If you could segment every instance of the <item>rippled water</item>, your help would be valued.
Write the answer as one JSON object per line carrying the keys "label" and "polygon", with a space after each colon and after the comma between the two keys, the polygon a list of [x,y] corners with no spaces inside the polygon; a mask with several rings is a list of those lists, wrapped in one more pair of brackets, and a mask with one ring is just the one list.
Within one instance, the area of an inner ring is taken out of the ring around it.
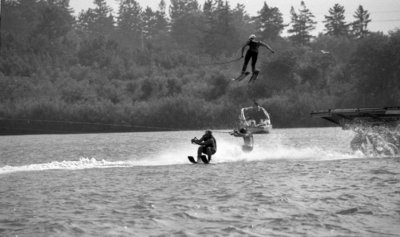
{"label": "rippled water", "polygon": [[400,159],[394,157],[368,158],[352,153],[348,146],[353,134],[338,128],[318,129],[275,129],[271,135],[255,135],[255,147],[252,153],[242,153],[240,147],[243,141],[218,130],[214,133],[218,143],[218,150],[211,165],[192,165],[186,160],[186,155],[194,155],[197,148],[188,142],[195,136],[200,137],[204,131],[141,133],[61,135],[18,136],[0,136],[0,236],[7,236],[400,236]]}

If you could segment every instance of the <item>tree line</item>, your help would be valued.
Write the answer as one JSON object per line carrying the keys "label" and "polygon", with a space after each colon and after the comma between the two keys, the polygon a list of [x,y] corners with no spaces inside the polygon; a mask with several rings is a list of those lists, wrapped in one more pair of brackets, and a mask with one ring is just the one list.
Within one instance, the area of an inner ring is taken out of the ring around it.
{"label": "tree line", "polygon": [[[254,100],[269,111],[274,127],[303,127],[327,125],[321,121],[310,118],[310,111],[341,107],[373,107],[398,106],[400,86],[399,78],[400,64],[400,30],[395,30],[387,34],[369,31],[370,13],[360,5],[353,14],[353,19],[346,21],[344,7],[339,4],[332,6],[324,17],[325,30],[314,37],[311,33],[316,27],[315,17],[302,0],[299,9],[290,8],[291,22],[286,25],[279,9],[265,3],[255,16],[250,16],[242,3],[232,7],[227,1],[217,0],[171,0],[168,10],[163,0],[155,11],[151,7],[142,8],[136,0],[121,0],[115,14],[104,0],[94,0],[94,6],[74,16],[68,0],[4,0],[1,7],[0,70],[0,133],[122,131],[165,130],[216,128],[231,128],[236,126],[240,108],[251,105]],[[238,60],[241,47],[253,32],[277,52],[272,55],[265,51],[260,52],[258,66],[261,72],[255,84],[231,82],[231,78],[239,74],[242,61]],[[281,36],[285,30],[289,36]]]}

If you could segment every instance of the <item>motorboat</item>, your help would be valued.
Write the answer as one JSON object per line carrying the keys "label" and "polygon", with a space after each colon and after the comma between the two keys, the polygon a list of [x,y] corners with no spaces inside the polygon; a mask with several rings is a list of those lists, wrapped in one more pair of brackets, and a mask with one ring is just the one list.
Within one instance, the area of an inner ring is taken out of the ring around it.
{"label": "motorboat", "polygon": [[269,115],[265,108],[262,107],[258,105],[257,106],[247,107],[241,109],[241,112],[239,116],[240,126],[240,127],[245,128],[249,131],[248,132],[256,134],[269,133],[271,132],[272,128],[271,120]]}

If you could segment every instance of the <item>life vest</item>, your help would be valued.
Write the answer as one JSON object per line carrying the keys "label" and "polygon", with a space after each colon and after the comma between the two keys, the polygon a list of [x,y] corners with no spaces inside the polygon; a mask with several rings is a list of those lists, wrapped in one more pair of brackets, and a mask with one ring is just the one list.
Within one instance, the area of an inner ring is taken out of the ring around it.
{"label": "life vest", "polygon": [[206,139],[205,135],[199,140],[205,143],[204,146],[206,147],[210,147],[214,149],[215,151],[217,148],[216,140],[211,134],[211,137],[207,138]]}
{"label": "life vest", "polygon": [[247,44],[249,47],[249,51],[253,52],[258,53],[258,48],[260,47],[260,43],[259,41],[255,41],[249,40]]}

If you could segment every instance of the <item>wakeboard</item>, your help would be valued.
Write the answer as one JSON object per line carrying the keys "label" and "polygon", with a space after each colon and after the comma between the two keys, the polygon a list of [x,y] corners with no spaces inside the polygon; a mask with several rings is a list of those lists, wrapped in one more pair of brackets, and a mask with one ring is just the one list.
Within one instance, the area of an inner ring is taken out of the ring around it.
{"label": "wakeboard", "polygon": [[250,73],[251,72],[246,72],[241,74],[237,77],[232,79],[234,81],[240,81],[246,78]]}
{"label": "wakeboard", "polygon": [[249,83],[254,83],[258,76],[260,71],[258,70],[257,70],[253,72],[252,75],[249,80]]}
{"label": "wakeboard", "polygon": [[[202,163],[206,164],[210,163],[209,162],[206,156],[204,155],[200,156],[200,157],[202,161]],[[198,163],[193,156],[188,156],[188,160],[192,163],[194,164],[198,164]]]}

